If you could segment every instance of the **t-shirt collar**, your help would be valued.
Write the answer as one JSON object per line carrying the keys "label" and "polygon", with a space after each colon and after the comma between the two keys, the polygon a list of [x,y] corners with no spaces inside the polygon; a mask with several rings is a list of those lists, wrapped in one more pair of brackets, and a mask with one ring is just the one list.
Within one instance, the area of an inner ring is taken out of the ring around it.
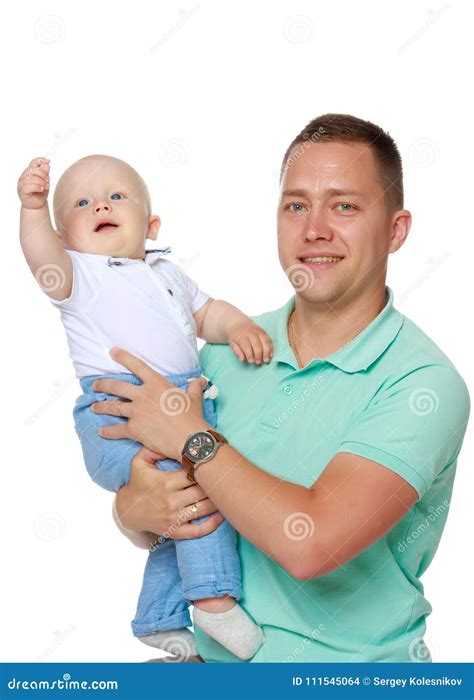
{"label": "t-shirt collar", "polygon": [[[348,373],[352,373],[365,370],[378,359],[396,337],[404,322],[404,316],[393,307],[393,291],[386,286],[386,303],[383,309],[372,322],[349,343],[345,347],[322,359],[314,359],[303,369],[307,369],[314,364],[329,363]],[[273,360],[288,364],[297,369],[296,359],[289,343],[287,328],[288,319],[294,307],[295,301],[295,295],[278,311],[279,315],[278,329],[275,340],[276,347]]]}

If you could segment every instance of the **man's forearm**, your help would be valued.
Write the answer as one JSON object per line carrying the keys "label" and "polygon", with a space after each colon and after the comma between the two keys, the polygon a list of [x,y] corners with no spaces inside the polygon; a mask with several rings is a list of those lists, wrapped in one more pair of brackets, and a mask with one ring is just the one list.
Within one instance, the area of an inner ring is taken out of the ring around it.
{"label": "man's forearm", "polygon": [[221,446],[210,462],[201,464],[196,471],[195,479],[233,526],[245,537],[291,573],[295,562],[298,563],[301,557],[308,557],[310,549],[317,547],[314,538],[291,538],[291,524],[296,514],[309,514],[314,507],[315,493],[305,487],[279,479],[262,470],[246,459],[229,444]]}

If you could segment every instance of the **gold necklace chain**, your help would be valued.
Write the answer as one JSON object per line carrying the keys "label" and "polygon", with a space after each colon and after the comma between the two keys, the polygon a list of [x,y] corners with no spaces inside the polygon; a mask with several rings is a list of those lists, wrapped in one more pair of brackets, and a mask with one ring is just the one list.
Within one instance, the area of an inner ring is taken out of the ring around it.
{"label": "gold necklace chain", "polygon": [[[288,324],[288,333],[290,345],[296,357],[299,367],[301,368],[304,366],[299,355],[298,351],[296,347],[294,332],[294,319],[295,307],[290,316]],[[345,348],[358,335],[362,331],[360,331],[355,335],[335,352],[331,354],[338,352]]]}
{"label": "gold necklace chain", "polygon": [[299,368],[303,367],[303,364],[298,353],[295,342],[294,335],[294,308],[291,314],[288,326],[289,334],[289,341],[293,351],[296,357]]}

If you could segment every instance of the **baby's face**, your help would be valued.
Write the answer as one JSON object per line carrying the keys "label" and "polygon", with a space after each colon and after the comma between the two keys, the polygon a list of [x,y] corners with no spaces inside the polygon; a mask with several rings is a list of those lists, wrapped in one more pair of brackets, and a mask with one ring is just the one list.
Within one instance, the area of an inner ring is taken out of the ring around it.
{"label": "baby's face", "polygon": [[156,239],[160,223],[159,218],[151,215],[148,190],[140,176],[127,164],[119,159],[102,156],[91,156],[78,161],[65,171],[59,181],[54,194],[54,208],[59,233],[65,248],[83,252],[117,257],[144,258],[145,242],[147,238]]}

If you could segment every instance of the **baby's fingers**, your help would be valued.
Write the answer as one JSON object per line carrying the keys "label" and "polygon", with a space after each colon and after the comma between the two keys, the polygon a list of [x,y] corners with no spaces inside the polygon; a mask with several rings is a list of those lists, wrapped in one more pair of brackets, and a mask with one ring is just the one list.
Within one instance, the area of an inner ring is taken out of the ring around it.
{"label": "baby's fingers", "polygon": [[238,344],[234,341],[230,340],[229,344],[232,350],[241,363],[242,362],[243,362],[245,358],[245,356],[242,350]]}
{"label": "baby's fingers", "polygon": [[249,341],[251,346],[253,358],[256,364],[258,365],[262,363],[263,355],[263,348],[260,336],[257,334],[251,334],[249,337]]}
{"label": "baby's fingers", "polygon": [[269,363],[273,355],[273,345],[272,341],[270,337],[266,332],[262,331],[260,334],[260,339],[262,344],[263,350],[263,358],[264,362]]}
{"label": "baby's fingers", "polygon": [[26,178],[37,176],[45,180],[45,181],[49,181],[49,165],[46,164],[45,166],[37,167],[29,167],[25,173]]}
{"label": "baby's fingers", "polygon": [[27,179],[22,180],[20,184],[20,192],[26,194],[30,194],[36,192],[41,192],[46,191],[49,187],[49,182],[46,181],[38,176],[34,175]]}
{"label": "baby's fingers", "polygon": [[44,157],[37,157],[32,160],[29,165],[28,168],[32,169],[35,168],[42,166],[49,166],[50,160]]}
{"label": "baby's fingers", "polygon": [[245,359],[250,363],[254,362],[254,353],[251,341],[249,336],[240,336],[238,345],[239,343],[240,348],[243,353]]}

